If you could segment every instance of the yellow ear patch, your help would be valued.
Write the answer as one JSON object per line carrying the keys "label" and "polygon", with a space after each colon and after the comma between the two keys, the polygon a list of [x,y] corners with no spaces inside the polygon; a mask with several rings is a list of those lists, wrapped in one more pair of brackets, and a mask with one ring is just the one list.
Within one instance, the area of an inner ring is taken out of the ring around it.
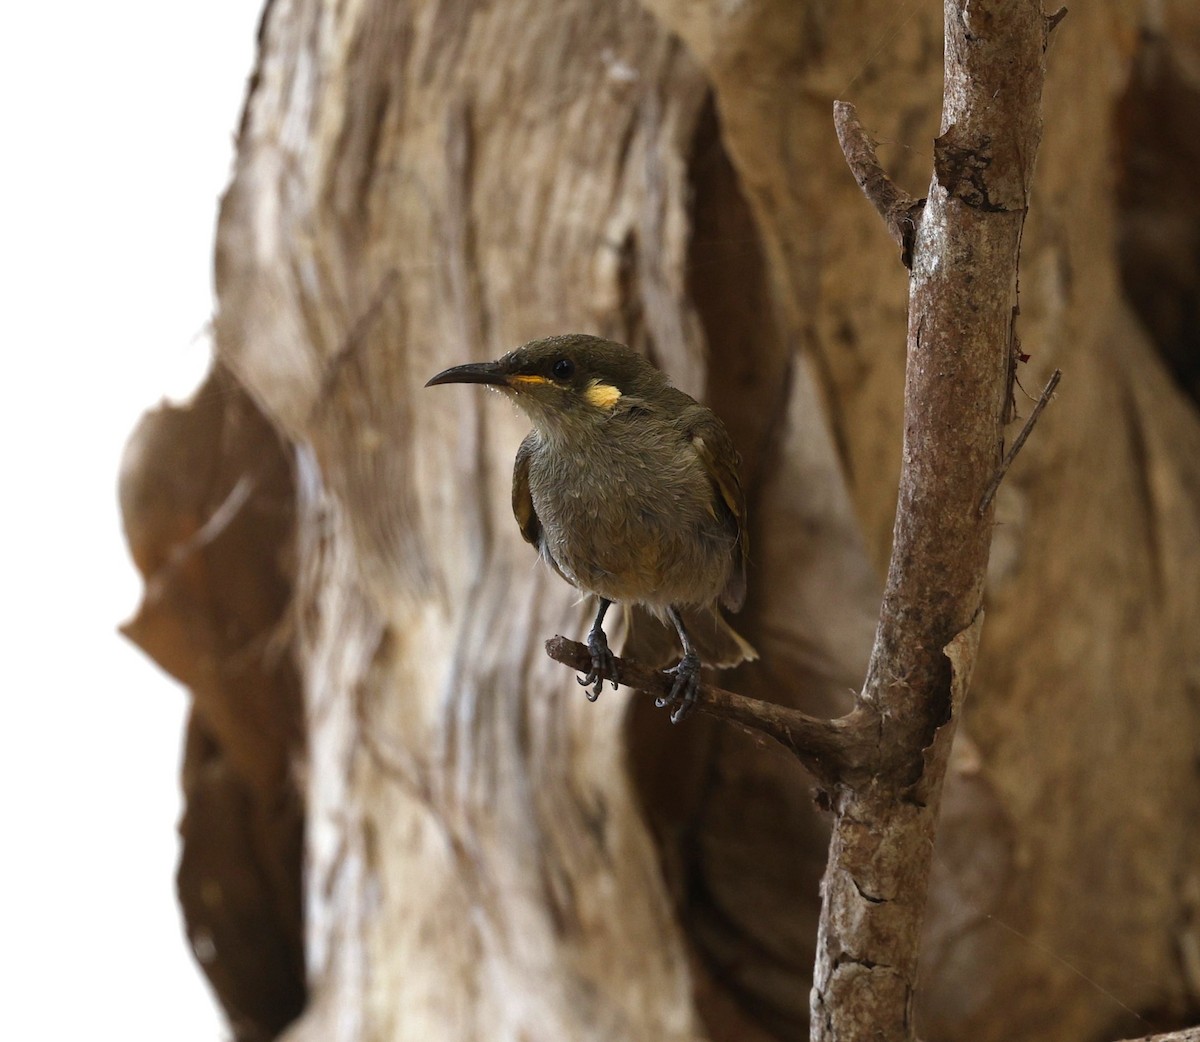
{"label": "yellow ear patch", "polygon": [[588,385],[584,392],[584,396],[591,405],[602,410],[612,410],[622,396],[620,390],[612,385],[606,384],[598,379],[593,379]]}

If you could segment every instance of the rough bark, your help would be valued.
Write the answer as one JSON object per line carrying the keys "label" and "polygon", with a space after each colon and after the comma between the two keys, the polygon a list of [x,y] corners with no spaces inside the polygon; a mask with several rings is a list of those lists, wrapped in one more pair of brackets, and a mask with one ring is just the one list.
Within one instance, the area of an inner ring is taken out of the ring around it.
{"label": "rough bark", "polygon": [[1150,1036],[1144,1036],[1140,1039],[1128,1040],[1128,1042],[1197,1042],[1200,1038],[1200,1028],[1175,1032],[1171,1032]]}
{"label": "rough bark", "polygon": [[924,208],[902,207],[901,221],[878,180],[858,179],[891,223],[913,228],[900,236],[911,267],[902,461],[892,552],[877,633],[860,703],[876,717],[878,749],[861,777],[843,779],[832,794],[833,837],[822,889],[823,908],[812,1000],[812,1042],[914,1038],[919,943],[942,789],[958,714],[977,652],[995,509],[989,491],[1004,459],[1003,440],[1019,353],[1017,284],[1021,241],[1041,134],[1041,98],[1049,24],[1037,3],[946,2],[945,15],[945,73],[942,129],[934,145],[934,174]]}
{"label": "rough bark", "polygon": [[[905,271],[842,161],[829,116],[833,97],[850,97],[877,136],[912,146],[883,157],[901,187],[920,193],[938,124],[942,25],[932,8],[897,18],[891,3],[457,2],[330,5],[317,0],[274,0],[264,15],[260,54],[218,232],[218,357],[245,391],[217,396],[231,417],[254,401],[272,437],[191,442],[226,482],[192,504],[163,501],[171,463],[141,469],[150,493],[125,502],[132,534],[161,514],[161,553],[140,557],[153,602],[172,544],[189,545],[253,460],[285,459],[278,495],[254,484],[236,518],[278,525],[206,568],[214,580],[250,587],[199,612],[160,598],[167,645],[133,634],[193,686],[209,744],[205,762],[236,764],[265,807],[302,793],[305,828],[304,951],[308,1002],[293,1039],[775,1039],[803,1033],[827,832],[790,757],[703,718],[675,730],[623,690],[591,706],[540,649],[551,634],[583,635],[588,608],[534,564],[507,514],[509,468],[523,425],[493,399],[421,395],[420,383],[445,365],[492,356],[532,336],[581,328],[634,343],[723,415],[746,459],[755,551],[751,601],[739,622],[763,657],[721,684],[820,716],[836,716],[864,677],[891,543],[902,435]],[[1139,47],[1135,4],[1074,10],[1051,48],[1036,195],[1023,241],[1021,333],[1031,391],[1061,366],[1064,388],[999,491],[986,599],[987,623],[947,778],[926,927],[917,1022],[925,1039],[1107,1039],[1178,1024],[1197,1010],[1198,839],[1200,423],[1124,298],[1118,272],[1114,112]],[[217,944],[207,970],[246,983],[244,964],[299,965],[297,817],[283,834],[222,852],[229,865],[275,864],[252,906],[291,908],[276,927]],[[219,837],[216,822],[186,836],[198,894],[236,892],[196,850]],[[281,592],[249,628],[274,640],[205,640],[265,589]],[[264,674],[238,690],[206,681],[213,660]],[[286,1015],[257,1011],[237,1023],[240,1038],[270,1037]],[[148,429],[137,441],[142,461],[168,454],[179,439]],[[290,681],[294,700],[258,716]]]}

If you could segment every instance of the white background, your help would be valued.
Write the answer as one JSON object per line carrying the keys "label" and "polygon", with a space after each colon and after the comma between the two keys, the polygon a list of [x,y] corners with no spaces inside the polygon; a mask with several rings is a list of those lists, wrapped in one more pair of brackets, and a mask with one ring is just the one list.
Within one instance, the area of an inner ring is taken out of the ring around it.
{"label": "white background", "polygon": [[228,1036],[185,944],[173,886],[180,804],[178,774],[185,703],[183,691],[115,633],[117,624],[133,612],[141,588],[120,536],[115,482],[122,446],[140,413],[165,395],[186,395],[207,366],[213,229],[217,200],[230,174],[233,136],[253,59],[258,0],[210,0],[201,4],[69,1],[8,4],[0,33],[0,328],[4,340],[0,360],[0,649],[0,981],[6,1033],[35,1040],[120,1038],[126,1042],[215,1042]]}

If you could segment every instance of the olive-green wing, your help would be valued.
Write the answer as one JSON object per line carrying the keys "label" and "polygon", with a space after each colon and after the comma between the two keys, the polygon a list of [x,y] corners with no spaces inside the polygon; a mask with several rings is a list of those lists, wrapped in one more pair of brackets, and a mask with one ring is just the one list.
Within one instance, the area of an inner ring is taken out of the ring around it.
{"label": "olive-green wing", "polygon": [[746,593],[746,577],[749,555],[749,542],[746,524],[746,503],[739,476],[740,458],[724,426],[718,418],[706,408],[698,407],[688,423],[688,436],[712,482],[714,493],[714,513],[725,521],[736,540],[734,569],[721,595],[721,603],[732,611],[738,610],[744,602]]}
{"label": "olive-green wing", "polygon": [[535,443],[532,433],[524,439],[519,448],[515,459],[512,484],[512,509],[522,535],[528,543],[541,550],[542,528],[535,510],[529,483],[529,465]]}
{"label": "olive-green wing", "polygon": [[536,512],[530,487],[529,475],[530,461],[537,443],[537,435],[532,431],[520,445],[514,464],[512,488],[512,506],[514,515],[524,539],[538,550],[540,555],[560,577],[569,583],[574,583],[560,568],[545,540],[543,528]]}

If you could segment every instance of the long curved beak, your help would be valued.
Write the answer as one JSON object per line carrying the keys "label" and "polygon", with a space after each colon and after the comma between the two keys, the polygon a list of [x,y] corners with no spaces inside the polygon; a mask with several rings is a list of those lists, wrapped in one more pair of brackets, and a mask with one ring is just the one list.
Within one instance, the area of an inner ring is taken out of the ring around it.
{"label": "long curved beak", "polygon": [[481,384],[505,386],[509,383],[508,376],[496,361],[495,362],[469,363],[444,370],[427,381],[426,387],[450,383]]}

